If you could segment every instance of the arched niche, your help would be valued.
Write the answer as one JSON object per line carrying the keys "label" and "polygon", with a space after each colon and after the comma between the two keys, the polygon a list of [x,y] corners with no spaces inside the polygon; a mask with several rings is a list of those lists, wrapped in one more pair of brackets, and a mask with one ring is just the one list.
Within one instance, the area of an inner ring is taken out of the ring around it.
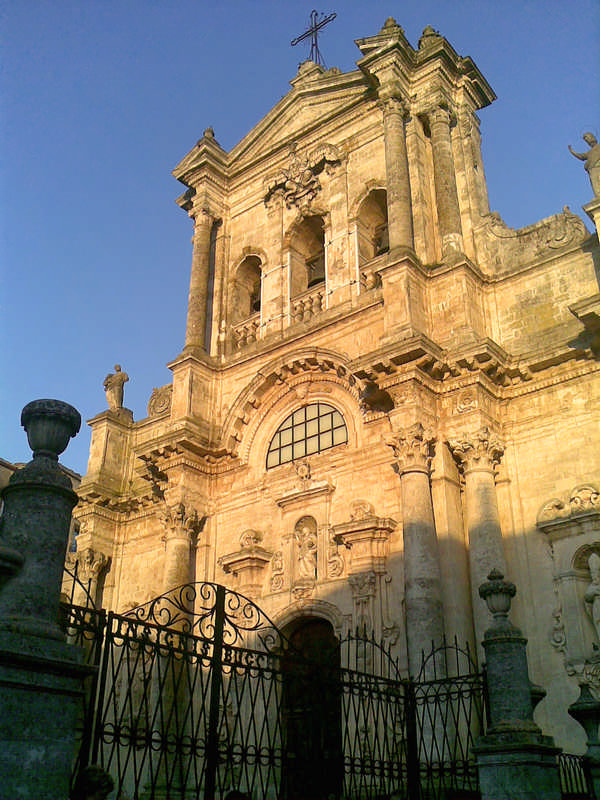
{"label": "arched niche", "polygon": [[290,295],[292,299],[302,294],[309,289],[320,284],[325,281],[325,221],[322,215],[314,215],[306,217],[296,225],[289,238],[290,270]]}
{"label": "arched niche", "polygon": [[230,320],[233,325],[246,319],[259,311],[261,302],[261,289],[262,261],[258,255],[248,255],[242,260],[235,273],[230,298]]}
{"label": "arched niche", "polygon": [[370,191],[360,204],[356,218],[357,228],[359,259],[360,265],[388,251],[389,247],[387,206],[387,195],[385,189],[377,188]]}

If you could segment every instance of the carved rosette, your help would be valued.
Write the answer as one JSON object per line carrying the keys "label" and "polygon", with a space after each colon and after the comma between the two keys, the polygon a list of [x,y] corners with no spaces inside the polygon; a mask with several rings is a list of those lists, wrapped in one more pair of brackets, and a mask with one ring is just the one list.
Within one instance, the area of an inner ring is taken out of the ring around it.
{"label": "carved rosette", "polygon": [[147,407],[148,416],[153,417],[171,411],[172,392],[173,386],[170,384],[159,388],[154,388]]}
{"label": "carved rosette", "polygon": [[435,438],[431,432],[427,431],[421,423],[418,422],[411,426],[388,435],[385,440],[386,444],[392,448],[398,471],[400,475],[406,472],[420,471],[429,474],[431,461],[434,453]]}
{"label": "carved rosette", "polygon": [[499,464],[504,453],[504,447],[487,426],[483,426],[470,438],[449,440],[448,445],[459,467],[465,473],[472,470],[478,470],[493,471]]}

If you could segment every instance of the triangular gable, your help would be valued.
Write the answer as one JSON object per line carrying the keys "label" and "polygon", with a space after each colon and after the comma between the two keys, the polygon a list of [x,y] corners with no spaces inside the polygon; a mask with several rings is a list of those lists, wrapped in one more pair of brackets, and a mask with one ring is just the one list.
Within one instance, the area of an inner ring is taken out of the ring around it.
{"label": "triangular gable", "polygon": [[305,133],[313,126],[322,126],[327,119],[342,113],[362,100],[369,87],[368,81],[360,70],[342,74],[333,70],[325,72],[318,68],[309,72],[303,81],[302,68],[306,65],[301,65],[301,70],[296,79],[292,81],[293,87],[275,106],[229,153],[229,164],[236,171],[240,167],[267,156],[283,144],[290,143],[300,132]]}

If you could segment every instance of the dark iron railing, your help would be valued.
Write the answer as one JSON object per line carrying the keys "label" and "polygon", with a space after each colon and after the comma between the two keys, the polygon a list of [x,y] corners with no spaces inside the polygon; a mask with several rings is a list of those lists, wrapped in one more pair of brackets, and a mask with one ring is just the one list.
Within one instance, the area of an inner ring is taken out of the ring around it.
{"label": "dark iron railing", "polygon": [[[73,606],[64,606],[64,625],[72,641],[84,646],[89,663],[98,669],[90,679],[81,727],[81,747],[76,766],[97,762],[115,778],[115,798],[220,798],[234,787],[253,796],[291,800],[326,797],[378,799],[385,797],[414,799],[442,797],[448,789],[467,795],[478,790],[472,743],[484,725],[484,680],[456,643],[432,650],[417,681],[407,680],[383,644],[362,632],[349,634],[317,663],[306,658],[253,602],[221,586],[207,583],[188,585],[123,615]],[[434,662],[439,672],[428,670]]]}

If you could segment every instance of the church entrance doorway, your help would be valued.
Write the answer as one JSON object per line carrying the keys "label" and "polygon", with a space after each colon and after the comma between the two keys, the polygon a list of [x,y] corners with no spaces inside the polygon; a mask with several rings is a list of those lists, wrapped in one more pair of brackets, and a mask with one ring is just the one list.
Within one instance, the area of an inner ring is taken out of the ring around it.
{"label": "church entrance doorway", "polygon": [[329,622],[319,618],[303,618],[288,628],[287,634],[290,644],[283,661],[283,692],[282,715],[285,746],[284,777],[285,797],[291,800],[320,800],[341,795],[343,780],[340,659],[339,643]]}

